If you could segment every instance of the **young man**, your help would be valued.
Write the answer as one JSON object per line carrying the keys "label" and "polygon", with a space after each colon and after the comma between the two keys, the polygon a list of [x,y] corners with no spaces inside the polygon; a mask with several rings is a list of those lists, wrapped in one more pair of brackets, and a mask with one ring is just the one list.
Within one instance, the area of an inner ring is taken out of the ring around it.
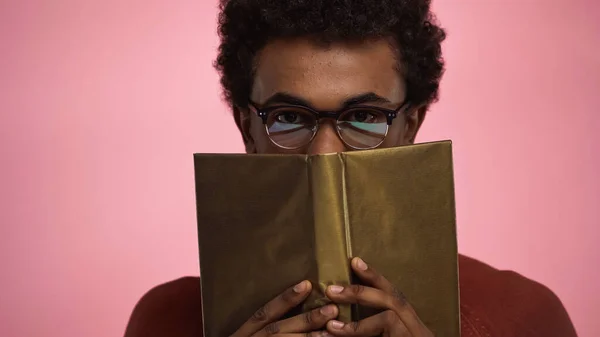
{"label": "young man", "polygon": [[[440,44],[446,36],[433,17],[428,0],[223,0],[219,20],[221,43],[216,64],[225,95],[244,140],[247,153],[326,153],[406,145],[413,142],[430,104],[437,99],[439,82],[444,70]],[[382,313],[359,322],[343,324],[335,320],[338,308],[332,304],[302,315],[282,320],[283,315],[305,299],[311,288],[310,282],[302,281],[260,308],[232,335],[237,337],[258,336],[429,336],[433,335],[404,297],[388,281],[359,258],[352,260],[352,268],[366,285],[345,287],[333,286],[326,291],[333,303],[359,303],[385,309]],[[473,259],[459,256],[462,336],[575,336],[575,331],[559,299],[547,288],[512,272],[499,271]],[[145,295],[134,309],[125,337],[152,336],[202,336],[199,278],[184,278],[157,287]]]}

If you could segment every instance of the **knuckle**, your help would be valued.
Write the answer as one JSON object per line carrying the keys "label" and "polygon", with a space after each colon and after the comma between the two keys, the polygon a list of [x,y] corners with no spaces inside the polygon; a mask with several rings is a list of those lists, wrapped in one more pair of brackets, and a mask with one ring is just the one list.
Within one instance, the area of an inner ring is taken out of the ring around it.
{"label": "knuckle", "polygon": [[360,321],[355,321],[345,325],[349,328],[347,329],[355,333],[359,332],[361,325]]}
{"label": "knuckle", "polygon": [[264,306],[255,311],[251,318],[252,321],[259,322],[264,322],[268,320],[268,318],[266,306]]}
{"label": "knuckle", "polygon": [[359,296],[363,293],[365,288],[364,287],[363,285],[351,285],[350,288],[351,293],[356,296],[358,297]]}
{"label": "knuckle", "polygon": [[272,335],[276,334],[280,332],[280,328],[278,323],[276,322],[269,324],[264,328],[264,330],[267,334],[268,335]]}
{"label": "knuckle", "polygon": [[315,310],[313,310],[313,311],[305,313],[303,316],[304,323],[308,326],[311,326],[315,320],[314,319],[313,315],[315,315]]}
{"label": "knuckle", "polygon": [[392,293],[395,303],[399,308],[403,308],[407,307],[408,303],[408,302],[405,295],[400,291],[398,289],[394,288]]}

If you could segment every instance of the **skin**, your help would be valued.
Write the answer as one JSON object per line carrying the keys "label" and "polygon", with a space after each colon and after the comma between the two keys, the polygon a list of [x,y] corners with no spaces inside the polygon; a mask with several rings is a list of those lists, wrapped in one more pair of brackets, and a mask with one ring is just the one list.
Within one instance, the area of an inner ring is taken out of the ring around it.
{"label": "skin", "polygon": [[[288,100],[277,98],[283,94],[295,97],[316,110],[335,111],[342,108],[347,100],[366,94],[374,94],[380,98],[360,104],[397,109],[406,100],[406,89],[404,80],[397,68],[397,54],[389,41],[384,39],[351,43],[335,43],[327,46],[319,45],[307,39],[273,41],[258,54],[256,72],[250,99],[260,107],[289,104]],[[232,337],[263,336],[384,336],[388,337],[411,336],[432,336],[431,330],[425,327],[413,309],[396,288],[388,281],[359,258],[354,258],[351,264],[354,271],[365,285],[331,286],[327,289],[327,296],[336,304],[358,303],[385,310],[381,313],[359,322],[344,324],[336,320],[338,310],[335,305],[330,305],[302,315],[279,321],[280,317],[305,299],[310,292],[311,284],[307,281],[302,281],[258,310]],[[251,107],[235,107],[236,120],[244,138],[247,153],[296,153],[317,154],[350,151],[337,134],[334,120],[323,120],[313,141],[300,149],[285,150],[272,143],[267,135],[262,121]],[[412,143],[425,116],[426,106],[413,106],[394,120],[381,147],[393,147]]]}

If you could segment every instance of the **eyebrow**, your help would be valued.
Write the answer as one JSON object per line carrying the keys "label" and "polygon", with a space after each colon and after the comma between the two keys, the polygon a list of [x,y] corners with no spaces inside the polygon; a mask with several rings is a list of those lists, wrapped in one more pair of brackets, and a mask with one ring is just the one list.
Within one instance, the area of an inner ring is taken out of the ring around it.
{"label": "eyebrow", "polygon": [[[263,104],[263,106],[268,106],[274,104],[281,103],[293,105],[298,105],[307,107],[315,109],[309,101],[303,98],[288,93],[282,92],[278,92],[268,98]],[[392,102],[388,99],[372,92],[368,92],[351,97],[345,100],[342,104],[342,109],[352,106],[357,105],[370,103],[371,104],[377,103],[382,104],[388,104]]]}

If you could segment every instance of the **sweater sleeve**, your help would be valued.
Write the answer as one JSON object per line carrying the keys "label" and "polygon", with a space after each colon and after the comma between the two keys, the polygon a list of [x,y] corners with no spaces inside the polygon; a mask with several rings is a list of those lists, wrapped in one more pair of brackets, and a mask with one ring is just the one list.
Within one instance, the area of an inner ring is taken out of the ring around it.
{"label": "sweater sleeve", "polygon": [[147,292],[136,305],[130,317],[124,336],[129,337],[202,337],[202,322],[199,278],[187,277],[170,282],[156,287]]}
{"label": "sweater sleeve", "polygon": [[473,259],[460,255],[460,287],[462,328],[464,336],[539,337],[553,336],[562,337],[576,337],[576,332],[567,312],[560,300],[549,288],[512,271],[502,271]]}
{"label": "sweater sleeve", "polygon": [[505,298],[505,302],[504,308],[507,312],[505,317],[508,324],[507,328],[511,329],[511,336],[527,336],[536,337],[549,336],[576,337],[576,332],[569,316],[564,306],[555,293],[545,286],[539,283],[529,280],[514,272],[506,271],[503,277],[507,285],[513,288],[511,298]]}

